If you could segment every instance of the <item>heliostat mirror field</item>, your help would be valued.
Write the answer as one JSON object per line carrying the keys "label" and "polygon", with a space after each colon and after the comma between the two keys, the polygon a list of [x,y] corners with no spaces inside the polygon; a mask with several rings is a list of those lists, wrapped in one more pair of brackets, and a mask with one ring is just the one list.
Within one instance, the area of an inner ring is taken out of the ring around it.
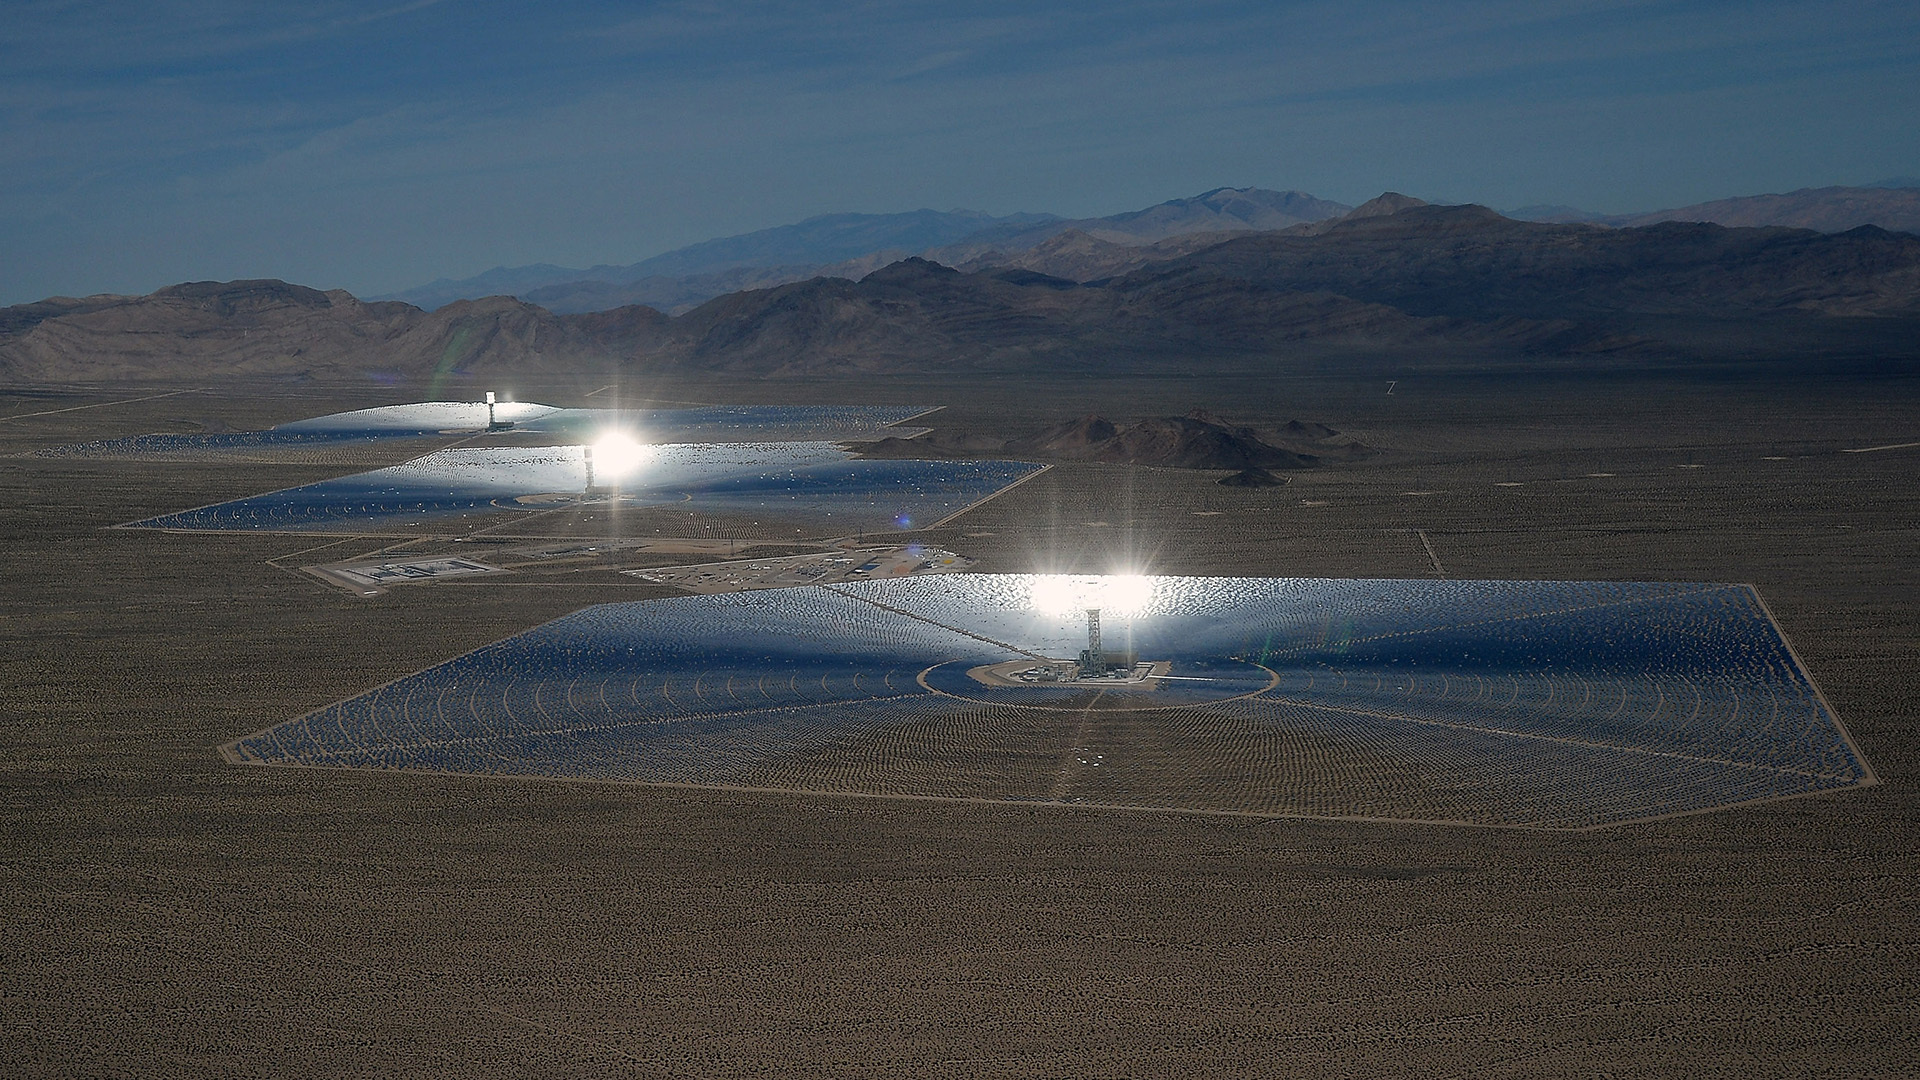
{"label": "heliostat mirror field", "polygon": [[[229,759],[252,764],[408,770],[1228,813],[1435,821],[1554,828],[1590,827],[1872,783],[1872,775],[1749,586],[1715,584],[954,575],[609,604],[592,607],[228,745]],[[991,665],[1069,657],[1087,645],[1086,608],[1100,608],[1106,647],[1132,650],[1162,674],[1128,687],[1073,682],[1012,686],[981,674]]]}
{"label": "heliostat mirror field", "polygon": [[880,532],[912,529],[943,520],[1043,469],[1022,461],[864,460],[838,443],[925,432],[896,425],[932,410],[924,406],[706,406],[666,409],[565,409],[529,403],[424,402],[328,414],[253,433],[138,436],[53,449],[56,454],[165,457],[295,448],[386,439],[487,438],[495,445],[446,446],[400,464],[129,522],[126,527],[216,531],[353,532],[436,525],[468,526],[517,511],[535,512],[590,508],[607,512],[670,505],[739,530],[740,522],[777,522],[797,532]]}
{"label": "heliostat mirror field", "polygon": [[625,430],[646,441],[656,443],[819,441],[830,442],[913,436],[927,429],[898,427],[904,421],[935,410],[928,406],[803,405],[787,406],[742,405],[617,409],[563,408],[528,402],[501,402],[491,407],[483,402],[435,401],[383,406],[326,414],[252,431],[143,434],[41,449],[42,456],[193,458],[221,454],[269,452],[347,443],[485,434],[494,422],[505,426],[495,435],[532,444],[543,441],[591,440],[607,430]]}
{"label": "heliostat mirror field", "polygon": [[827,442],[665,444],[641,447],[644,459],[623,470],[617,490],[602,486],[615,479],[602,459],[596,484],[595,467],[584,446],[448,449],[399,465],[141,520],[128,527],[282,532],[359,531],[399,525],[457,521],[512,511],[539,512],[575,506],[628,507],[679,505],[699,512],[775,518],[819,530],[880,531],[930,524],[989,497],[1042,468],[1033,462],[860,460]]}

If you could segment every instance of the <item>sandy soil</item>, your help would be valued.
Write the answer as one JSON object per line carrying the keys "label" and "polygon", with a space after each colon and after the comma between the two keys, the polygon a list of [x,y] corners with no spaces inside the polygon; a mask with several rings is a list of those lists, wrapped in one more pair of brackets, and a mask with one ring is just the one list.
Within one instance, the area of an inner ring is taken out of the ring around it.
{"label": "sandy soil", "polygon": [[[1009,438],[1063,408],[1126,417],[1207,408],[1239,422],[1314,418],[1387,449],[1378,459],[1296,474],[1287,488],[1226,489],[1211,474],[1087,465],[1054,468],[925,537],[994,571],[1147,569],[1169,573],[1630,579],[1753,582],[1883,780],[1869,788],[1582,834],[724,792],[229,766],[217,745],[592,602],[668,594],[599,564],[349,596],[297,572],[306,537],[169,535],[103,526],[332,475],[340,463],[127,462],[0,456],[0,906],[0,1073],[18,1076],[1028,1076],[1309,1075],[1912,1076],[1920,1058],[1915,784],[1920,761],[1920,460],[1912,449],[1840,453],[1914,441],[1920,380],[1897,376],[1510,377],[1426,369],[1377,378],[1267,372],[1220,380],[1086,381],[1051,388],[896,380],[782,385],[784,400],[948,401],[938,420]],[[218,391],[136,401],[165,387],[0,396],[0,455],[148,430],[176,417],[243,428],[392,398],[372,393]],[[757,387],[716,383],[653,388],[682,401],[749,400]],[[327,548],[340,561],[394,545],[369,537]],[[566,404],[568,386],[518,388]]]}

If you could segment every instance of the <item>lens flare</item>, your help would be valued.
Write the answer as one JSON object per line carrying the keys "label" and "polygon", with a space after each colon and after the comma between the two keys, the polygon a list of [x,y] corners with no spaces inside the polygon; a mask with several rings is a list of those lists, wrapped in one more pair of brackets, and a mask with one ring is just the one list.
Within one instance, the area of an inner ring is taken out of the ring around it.
{"label": "lens flare", "polygon": [[1093,607],[1117,616],[1130,617],[1140,614],[1153,602],[1155,589],[1154,579],[1143,575],[1126,574],[1102,576],[1040,575],[1034,577],[1030,597],[1031,607],[1044,614],[1058,616],[1077,614]]}

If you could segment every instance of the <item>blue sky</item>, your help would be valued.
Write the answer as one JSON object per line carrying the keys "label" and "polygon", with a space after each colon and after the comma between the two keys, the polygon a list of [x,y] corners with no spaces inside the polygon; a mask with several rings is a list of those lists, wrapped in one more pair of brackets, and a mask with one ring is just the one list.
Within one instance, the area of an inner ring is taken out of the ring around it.
{"label": "blue sky", "polygon": [[8,0],[0,47],[0,304],[92,291],[143,292],[178,280],[272,277],[371,294],[502,265],[628,263],[684,244],[833,212],[936,208],[1102,215],[1226,185],[1294,189],[1353,203],[1387,190],[1506,208],[1545,201],[1605,211],[1664,208],[1718,197],[1920,174],[1920,5],[1903,2],[1744,2],[1243,3],[688,2],[523,4],[476,0],[310,0],[297,4],[156,0],[141,3]]}

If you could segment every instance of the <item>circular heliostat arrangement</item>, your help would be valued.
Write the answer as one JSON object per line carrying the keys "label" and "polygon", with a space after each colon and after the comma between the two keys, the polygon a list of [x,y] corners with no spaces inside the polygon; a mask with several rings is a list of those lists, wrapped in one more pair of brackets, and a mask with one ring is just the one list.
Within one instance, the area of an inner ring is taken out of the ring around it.
{"label": "circular heliostat arrangement", "polygon": [[597,605],[229,745],[233,760],[258,764],[397,769],[1236,813],[1582,828],[1870,783],[1872,776],[1750,587],[1719,584],[1178,578],[1075,579],[1030,575],[947,575]]}

